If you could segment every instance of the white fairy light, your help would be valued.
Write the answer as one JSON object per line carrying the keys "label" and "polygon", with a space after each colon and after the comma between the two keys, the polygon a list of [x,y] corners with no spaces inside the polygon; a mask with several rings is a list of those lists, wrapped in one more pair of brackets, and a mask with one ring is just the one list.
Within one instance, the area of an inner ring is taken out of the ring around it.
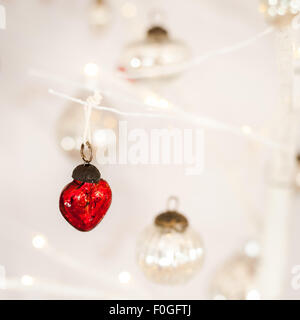
{"label": "white fairy light", "polygon": [[98,72],[99,72],[99,68],[97,64],[95,63],[87,63],[84,67],[84,74],[87,76],[93,77],[97,76]]}
{"label": "white fairy light", "polygon": [[157,99],[154,95],[150,95],[146,97],[144,101],[145,103],[146,104],[150,106],[157,106]]}
{"label": "white fairy light", "polygon": [[46,244],[46,240],[44,236],[42,235],[35,235],[32,240],[32,244],[35,248],[39,249],[43,248]]}
{"label": "white fairy light", "polygon": [[139,68],[141,65],[141,60],[139,58],[135,57],[131,59],[130,63],[131,67],[135,68]]}
{"label": "white fairy light", "polygon": [[21,281],[22,285],[27,286],[32,286],[34,282],[34,278],[28,275],[24,275],[21,277]]}
{"label": "white fairy light", "polygon": [[[259,8],[267,8],[267,13],[269,16],[274,17],[278,15],[283,16],[287,15],[291,13],[295,15],[296,14],[300,12],[300,1],[298,0],[271,0],[265,1],[267,0],[262,0],[262,4]],[[266,10],[262,10],[260,11],[265,12]]]}
{"label": "white fairy light", "polygon": [[257,257],[259,256],[260,252],[260,246],[258,242],[254,240],[250,240],[252,241],[249,241],[245,244],[244,251],[246,255],[252,258]]}
{"label": "white fairy light", "polygon": [[131,279],[131,275],[130,273],[126,271],[121,271],[123,272],[120,272],[118,277],[120,282],[120,283],[125,284],[127,284]]}
{"label": "white fairy light", "polygon": [[163,108],[168,108],[169,106],[169,102],[165,99],[159,99],[159,106]]}
{"label": "white fairy light", "polygon": [[245,134],[251,134],[252,132],[252,128],[249,126],[246,125],[242,127],[242,132]]}

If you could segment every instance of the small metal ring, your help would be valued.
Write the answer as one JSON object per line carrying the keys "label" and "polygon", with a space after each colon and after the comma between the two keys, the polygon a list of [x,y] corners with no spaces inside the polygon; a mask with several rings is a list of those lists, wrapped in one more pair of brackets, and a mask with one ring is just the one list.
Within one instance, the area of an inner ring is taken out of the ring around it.
{"label": "small metal ring", "polygon": [[[167,210],[170,211],[177,211],[179,206],[179,201],[178,197],[174,196],[170,196],[167,201]],[[173,202],[173,206],[172,204]]]}
{"label": "small metal ring", "polygon": [[[82,160],[86,163],[90,163],[92,161],[93,157],[93,152],[92,147],[89,141],[85,141],[87,142],[81,144],[80,152]],[[89,157],[86,156],[84,152],[85,146],[85,144],[88,148],[89,152]]]}

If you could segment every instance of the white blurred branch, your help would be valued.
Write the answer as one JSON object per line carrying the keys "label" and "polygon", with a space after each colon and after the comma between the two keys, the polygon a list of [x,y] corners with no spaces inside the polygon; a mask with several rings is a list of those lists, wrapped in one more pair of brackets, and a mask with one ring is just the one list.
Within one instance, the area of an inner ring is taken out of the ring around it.
{"label": "white blurred branch", "polygon": [[[147,113],[127,112],[123,112],[113,108],[102,106],[93,106],[97,109],[115,113],[124,116],[144,117],[155,118],[168,118],[179,119],[184,120],[197,125],[208,128],[227,132],[244,137],[251,140],[258,142],[264,145],[269,147],[278,149],[286,152],[290,152],[289,148],[270,139],[262,136],[251,131],[247,131],[242,127],[238,127],[231,125],[209,118],[205,117],[201,117],[191,113],[188,113],[177,108],[172,109],[171,114],[167,113]],[[80,99],[72,97],[63,93],[49,89],[49,93],[60,97],[65,99],[85,106],[86,102]]]}

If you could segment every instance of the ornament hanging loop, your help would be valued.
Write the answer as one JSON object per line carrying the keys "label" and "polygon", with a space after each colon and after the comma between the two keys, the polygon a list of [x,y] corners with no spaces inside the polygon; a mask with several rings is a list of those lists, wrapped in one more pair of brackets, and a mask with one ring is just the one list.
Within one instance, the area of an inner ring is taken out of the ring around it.
{"label": "ornament hanging loop", "polygon": [[[91,162],[93,158],[93,152],[91,144],[89,141],[85,141],[87,142],[81,144],[80,152],[82,160],[87,164]],[[88,150],[88,156],[86,155],[84,149],[85,151],[85,146],[87,146]]]}
{"label": "ornament hanging loop", "polygon": [[177,211],[179,207],[179,201],[178,197],[174,196],[170,196],[167,201],[167,210],[170,211]]}

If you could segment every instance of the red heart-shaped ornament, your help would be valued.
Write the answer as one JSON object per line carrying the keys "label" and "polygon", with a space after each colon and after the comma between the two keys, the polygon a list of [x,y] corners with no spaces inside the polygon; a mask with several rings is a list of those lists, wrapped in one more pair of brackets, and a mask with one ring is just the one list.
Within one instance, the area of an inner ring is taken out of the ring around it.
{"label": "red heart-shaped ornament", "polygon": [[96,183],[83,182],[75,179],[64,188],[60,196],[59,207],[64,218],[75,228],[81,231],[89,231],[96,227],[101,220],[102,220],[110,206],[112,198],[112,193],[109,185],[105,180],[101,179]]}

